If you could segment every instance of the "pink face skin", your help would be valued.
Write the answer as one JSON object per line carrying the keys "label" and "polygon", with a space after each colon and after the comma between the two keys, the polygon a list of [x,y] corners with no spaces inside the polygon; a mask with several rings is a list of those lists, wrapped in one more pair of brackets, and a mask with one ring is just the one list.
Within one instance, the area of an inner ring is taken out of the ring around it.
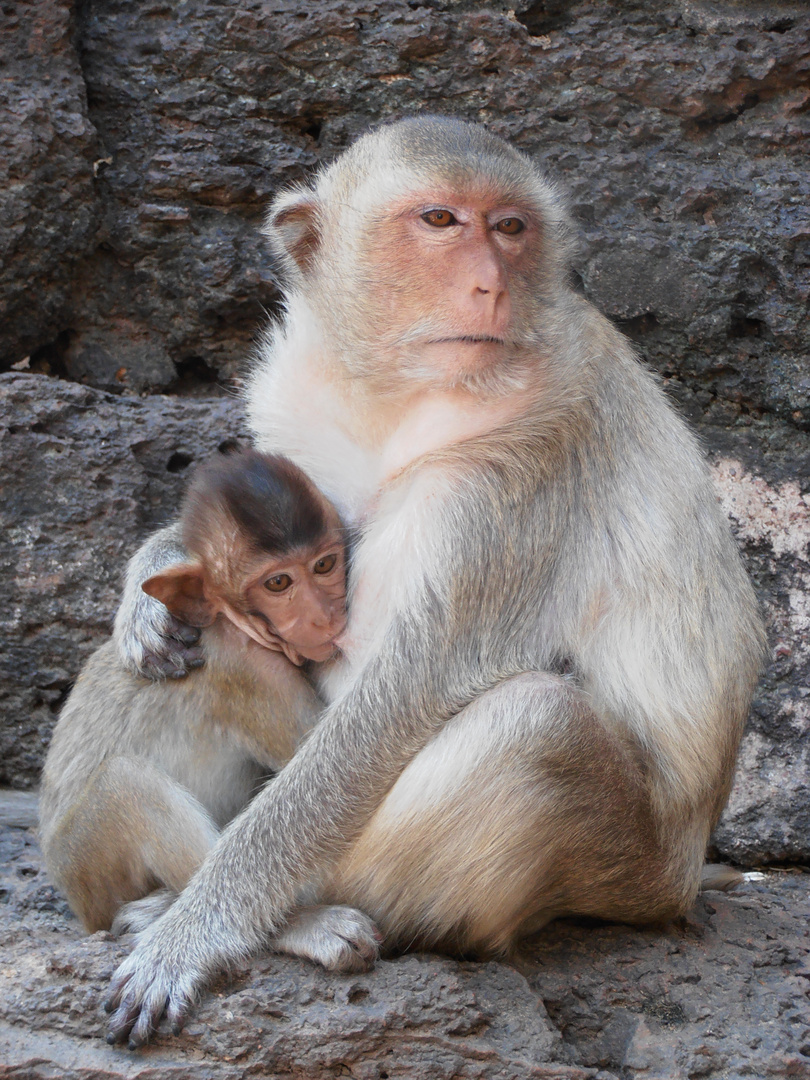
{"label": "pink face skin", "polygon": [[337,650],[336,640],[346,627],[346,611],[345,554],[342,540],[336,532],[326,535],[314,550],[308,549],[263,562],[256,573],[252,573],[244,591],[245,613],[236,612],[228,605],[224,605],[224,614],[263,646],[283,650],[292,662],[300,665],[304,660],[323,661],[330,659]]}
{"label": "pink face skin", "polygon": [[142,583],[143,590],[163,603],[176,618],[190,625],[201,627],[210,626],[219,615],[224,617],[264,648],[283,652],[291,662],[299,666],[306,660],[324,662],[338,651],[337,639],[346,627],[346,572],[344,542],[335,518],[333,523],[317,545],[274,558],[266,555],[248,564],[242,579],[248,583],[235,594],[228,595],[214,583],[202,563],[192,562],[171,567]]}
{"label": "pink face skin", "polygon": [[[382,281],[376,297],[372,292],[372,306],[387,300],[392,309],[386,313],[386,340],[395,341],[400,332],[430,368],[451,383],[460,376],[497,365],[511,346],[513,326],[525,324],[530,282],[541,245],[538,225],[524,206],[504,203],[484,190],[448,190],[436,189],[397,206],[371,242],[371,262],[379,261]],[[388,287],[389,278],[400,285],[395,290]]]}

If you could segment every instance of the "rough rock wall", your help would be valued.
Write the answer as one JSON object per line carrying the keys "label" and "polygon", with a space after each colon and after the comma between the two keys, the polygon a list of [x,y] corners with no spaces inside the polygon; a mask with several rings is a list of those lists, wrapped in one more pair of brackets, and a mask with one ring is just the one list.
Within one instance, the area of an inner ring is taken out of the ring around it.
{"label": "rough rock wall", "polygon": [[[804,4],[561,0],[514,6],[437,0],[424,4],[343,0],[220,3],[206,0],[190,5],[85,1],[75,15],[72,48],[67,3],[53,0],[21,11],[15,36],[4,36],[14,95],[26,102],[7,135],[23,186],[16,197],[53,219],[50,233],[18,237],[19,262],[4,262],[4,294],[36,276],[40,286],[26,298],[30,337],[2,342],[4,359],[13,364],[30,348],[47,347],[53,368],[96,386],[166,388],[177,367],[202,362],[220,374],[232,373],[244,359],[263,309],[276,299],[273,267],[254,229],[272,192],[338,152],[367,125],[397,112],[446,111],[487,124],[533,156],[566,187],[584,240],[576,267],[588,295],[634,337],[657,369],[689,381],[692,412],[716,414],[725,424],[738,409],[774,412],[782,419],[810,425],[807,294],[810,277],[810,220],[802,146],[808,130],[810,14]],[[93,246],[72,270],[69,302],[64,299],[65,253],[74,246],[83,255],[94,222]],[[138,342],[130,367],[117,361]],[[43,317],[61,305],[60,321]]]}
{"label": "rough rock wall", "polygon": [[[132,397],[138,393],[208,391],[239,372],[264,315],[278,300],[274,267],[256,229],[270,194],[339,151],[370,123],[394,114],[428,109],[483,121],[531,154],[567,191],[582,241],[574,269],[583,291],[630,335],[702,435],[769,618],[774,654],[745,740],[741,775],[717,838],[719,851],[745,862],[810,859],[808,779],[810,579],[810,330],[807,312],[810,236],[806,139],[810,121],[810,13],[805,3],[589,0],[503,3],[328,0],[181,4],[50,0],[15,4],[0,43],[0,94],[8,97],[11,118],[0,121],[4,175],[0,190],[0,355],[3,365],[41,374],[7,380],[6,425],[2,433],[5,565],[14,600],[8,612],[3,753],[6,781],[32,783],[56,706],[84,654],[106,632],[121,560],[157,518],[151,498],[169,514],[189,462],[221,441],[239,422],[227,403]],[[155,463],[139,458],[138,424],[147,425]],[[75,456],[71,469],[56,463],[60,445]],[[76,383],[125,395],[120,403]]]}
{"label": "rough rock wall", "polygon": [[98,203],[94,189],[92,159],[98,136],[88,116],[86,87],[77,54],[71,40],[71,15],[69,6],[59,0],[23,0],[2,6],[2,32],[0,36],[0,311],[0,366],[6,367],[53,339],[70,324],[70,298],[73,272],[82,260],[92,256],[96,243]]}

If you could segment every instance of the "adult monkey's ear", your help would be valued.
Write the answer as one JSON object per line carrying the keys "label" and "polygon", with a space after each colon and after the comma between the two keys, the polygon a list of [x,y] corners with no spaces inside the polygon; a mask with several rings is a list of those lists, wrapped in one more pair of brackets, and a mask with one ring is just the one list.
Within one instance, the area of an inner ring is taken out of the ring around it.
{"label": "adult monkey's ear", "polygon": [[317,197],[311,188],[301,185],[280,193],[272,203],[268,213],[263,231],[270,239],[277,253],[304,275],[310,270],[320,243]]}
{"label": "adult monkey's ear", "polygon": [[171,614],[187,625],[201,628],[211,625],[217,616],[219,608],[208,595],[205,585],[205,573],[200,563],[185,563],[176,565],[154,575],[143,582],[141,587],[144,592],[162,602]]}

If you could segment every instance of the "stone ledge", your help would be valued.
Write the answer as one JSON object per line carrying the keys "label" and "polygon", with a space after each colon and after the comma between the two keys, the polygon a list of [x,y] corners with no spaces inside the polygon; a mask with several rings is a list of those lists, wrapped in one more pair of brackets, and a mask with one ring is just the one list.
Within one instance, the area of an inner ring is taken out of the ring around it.
{"label": "stone ledge", "polygon": [[512,963],[467,963],[425,954],[384,960],[368,975],[336,976],[291,958],[269,956],[219,982],[204,997],[180,1038],[161,1033],[153,1045],[137,1053],[105,1045],[102,1002],[108,979],[127,947],[103,932],[83,939],[74,918],[45,877],[34,831],[0,827],[0,946],[0,1080],[236,1080],[254,1076],[269,1080],[395,1080],[587,1080],[686,1080],[693,1077],[810,1077],[810,1028],[807,995],[810,984],[810,875],[794,872],[764,874],[732,894],[706,894],[689,918],[660,930],[561,920],[527,942]]}

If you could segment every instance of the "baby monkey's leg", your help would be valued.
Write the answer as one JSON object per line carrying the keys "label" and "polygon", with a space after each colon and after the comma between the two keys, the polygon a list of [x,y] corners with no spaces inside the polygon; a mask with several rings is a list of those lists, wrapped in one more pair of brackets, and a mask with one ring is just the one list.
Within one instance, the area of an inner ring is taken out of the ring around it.
{"label": "baby monkey's leg", "polygon": [[95,771],[80,798],[48,841],[53,878],[88,932],[110,928],[123,903],[140,900],[157,889],[163,890],[143,911],[118,921],[116,930],[141,929],[169,906],[172,896],[183,889],[219,836],[217,827],[198,800],[161,770],[145,760],[132,757],[115,757],[105,760]]}

